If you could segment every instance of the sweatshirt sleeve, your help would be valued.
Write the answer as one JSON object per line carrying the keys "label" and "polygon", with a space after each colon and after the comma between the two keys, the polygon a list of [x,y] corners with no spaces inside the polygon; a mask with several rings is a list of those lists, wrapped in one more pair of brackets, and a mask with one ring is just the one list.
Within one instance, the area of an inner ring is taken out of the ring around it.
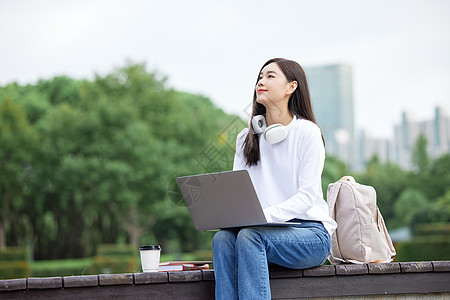
{"label": "sweatshirt sleeve", "polygon": [[236,139],[236,148],[233,165],[233,170],[244,170],[246,166],[245,158],[243,152],[244,142],[246,137],[248,133],[248,128],[244,128],[238,135]]}
{"label": "sweatshirt sleeve", "polygon": [[321,177],[324,165],[325,155],[325,151],[320,130],[315,124],[311,123],[301,138],[300,147],[295,151],[299,151],[298,159],[295,163],[297,168],[299,168],[299,178],[297,178],[298,186],[297,192],[288,199],[276,205],[271,206],[264,209],[265,216],[269,222],[283,222],[292,219],[300,214],[306,214],[313,206],[316,199],[323,199],[321,183]]}

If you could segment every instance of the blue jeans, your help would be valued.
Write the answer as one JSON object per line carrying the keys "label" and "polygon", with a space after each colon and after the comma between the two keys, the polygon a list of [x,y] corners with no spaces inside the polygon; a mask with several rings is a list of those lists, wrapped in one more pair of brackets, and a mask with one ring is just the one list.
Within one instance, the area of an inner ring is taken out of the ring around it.
{"label": "blue jeans", "polygon": [[320,222],[300,220],[300,225],[273,227],[252,227],[225,229],[217,232],[213,239],[213,256],[215,279],[215,291],[216,299],[271,299],[268,265],[271,263],[294,269],[304,269],[320,265],[326,260],[330,250],[330,237],[324,226]]}

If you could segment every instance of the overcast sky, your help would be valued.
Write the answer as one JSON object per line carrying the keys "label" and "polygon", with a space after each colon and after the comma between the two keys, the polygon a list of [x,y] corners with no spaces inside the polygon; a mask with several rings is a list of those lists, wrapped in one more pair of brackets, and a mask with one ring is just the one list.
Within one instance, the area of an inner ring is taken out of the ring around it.
{"label": "overcast sky", "polygon": [[35,82],[38,78],[50,78],[57,75],[67,75],[76,78],[92,78],[94,73],[104,74],[125,64],[128,59],[137,62],[146,62],[149,70],[157,70],[169,78],[168,85],[177,89],[205,95],[226,111],[244,116],[246,107],[250,104],[257,73],[264,62],[273,57],[283,57],[296,60],[305,67],[334,63],[346,63],[353,67],[355,118],[357,128],[368,130],[378,137],[391,137],[393,125],[400,121],[402,111],[407,110],[419,120],[432,119],[434,106],[441,104],[450,114],[450,0],[386,0],[304,1],[300,0],[246,1],[188,1],[184,0],[150,1],[125,0],[121,1],[68,1],[28,0],[18,1],[0,0],[0,86],[15,81],[22,84]]}

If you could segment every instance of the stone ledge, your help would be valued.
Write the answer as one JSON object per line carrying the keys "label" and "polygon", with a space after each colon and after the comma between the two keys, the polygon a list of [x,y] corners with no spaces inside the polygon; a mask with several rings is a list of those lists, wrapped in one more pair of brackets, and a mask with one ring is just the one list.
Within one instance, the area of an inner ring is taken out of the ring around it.
{"label": "stone ledge", "polygon": [[432,261],[433,269],[434,272],[450,272],[450,261]]}
{"label": "stone ledge", "polygon": [[30,289],[55,289],[62,288],[63,286],[62,281],[62,277],[47,277],[43,278],[28,278],[27,283],[27,288]]}
{"label": "stone ledge", "polygon": [[131,285],[134,283],[134,279],[133,274],[129,273],[125,273],[123,274],[102,274],[98,275],[99,277],[99,286],[112,285]]}
{"label": "stone ledge", "polygon": [[87,287],[98,286],[99,284],[99,276],[97,275],[87,275],[85,276],[67,276],[63,277],[63,282],[64,288],[77,287]]}
{"label": "stone ledge", "polygon": [[372,264],[367,264],[368,268],[369,274],[386,274],[401,273],[400,264],[398,263],[376,263]]}
{"label": "stone ledge", "polygon": [[0,280],[0,291],[9,291],[22,290],[26,290],[27,288],[27,279],[25,278],[21,278],[23,279],[14,279],[4,280]]}
{"label": "stone ledge", "polygon": [[202,270],[202,280],[205,281],[215,281],[214,272],[214,270]]}
{"label": "stone ledge", "polygon": [[200,270],[196,270],[194,271],[168,272],[169,282],[193,282],[202,281],[202,275]]}
{"label": "stone ledge", "polygon": [[422,262],[400,262],[400,266],[402,274],[403,273],[410,273],[429,272],[433,272],[433,266],[431,262],[429,261],[424,261]]}
{"label": "stone ledge", "polygon": [[367,274],[369,273],[367,264],[344,264],[342,265],[336,265],[336,275],[356,275]]}
{"label": "stone ledge", "polygon": [[[450,261],[434,261],[432,262],[403,262],[397,263],[325,265],[305,270],[295,270],[276,266],[270,267],[270,278],[273,288],[274,298],[279,299],[287,298],[345,296],[426,293],[450,293]],[[68,298],[81,299],[101,297],[108,299],[122,294],[124,298],[143,299],[150,295],[161,298],[166,296],[170,299],[196,299],[194,295],[203,299],[210,299],[214,292],[214,270],[201,270],[199,271],[182,271],[176,272],[109,274],[21,279],[0,280],[0,298],[15,299],[30,299],[36,297],[41,299],[52,298]]]}
{"label": "stone ledge", "polygon": [[328,276],[332,276],[336,275],[336,269],[334,265],[323,265],[321,266],[303,270],[303,276],[308,277],[317,277]]}
{"label": "stone ledge", "polygon": [[161,283],[165,283],[169,282],[168,275],[168,273],[166,272],[151,273],[147,272],[148,273],[135,273],[134,276],[134,283],[137,284],[146,284]]}

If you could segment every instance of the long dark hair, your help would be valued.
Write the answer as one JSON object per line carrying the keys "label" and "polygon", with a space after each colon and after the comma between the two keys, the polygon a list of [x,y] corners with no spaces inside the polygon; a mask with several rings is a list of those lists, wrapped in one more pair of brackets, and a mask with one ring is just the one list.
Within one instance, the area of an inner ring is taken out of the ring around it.
{"label": "long dark hair", "polygon": [[[302,67],[296,61],[280,58],[274,58],[267,61],[261,68],[255,86],[258,84],[260,74],[263,68],[271,63],[275,62],[287,78],[288,82],[297,81],[298,84],[296,89],[290,97],[288,104],[289,111],[298,118],[306,119],[316,124],[317,124],[313,113],[309,90],[306,75]],[[245,156],[247,166],[257,165],[260,159],[259,139],[259,135],[253,134],[251,128],[244,142],[244,158]],[[253,100],[252,118],[256,115],[263,115],[267,112],[265,106],[256,102],[257,95],[254,89]]]}

